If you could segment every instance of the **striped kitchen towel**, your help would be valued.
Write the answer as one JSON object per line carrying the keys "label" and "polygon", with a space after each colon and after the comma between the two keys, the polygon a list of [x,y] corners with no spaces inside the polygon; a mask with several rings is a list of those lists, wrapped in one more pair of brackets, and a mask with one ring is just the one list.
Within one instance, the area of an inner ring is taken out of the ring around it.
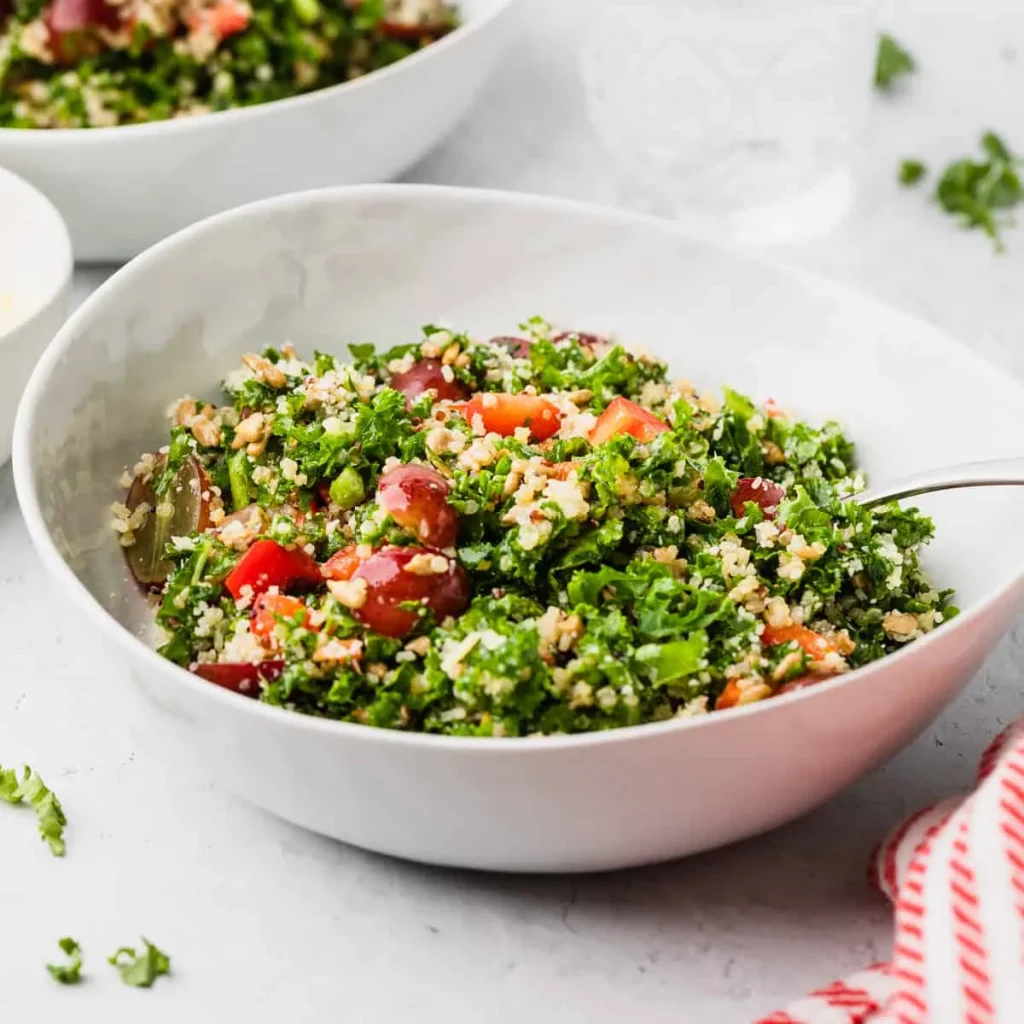
{"label": "striped kitchen towel", "polygon": [[1024,723],[1018,723],[1000,734],[981,758],[976,789],[965,797],[951,798],[917,812],[889,835],[872,856],[869,871],[870,881],[895,904],[895,931],[892,960],[826,986],[756,1024],[1024,1024]]}

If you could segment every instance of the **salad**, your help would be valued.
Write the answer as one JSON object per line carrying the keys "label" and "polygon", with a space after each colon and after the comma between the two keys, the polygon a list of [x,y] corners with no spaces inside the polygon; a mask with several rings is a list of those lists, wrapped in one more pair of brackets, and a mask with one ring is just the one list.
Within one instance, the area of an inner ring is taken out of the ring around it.
{"label": "salad", "polygon": [[726,388],[721,399],[668,376],[664,362],[604,337],[560,330],[534,318],[517,335],[483,340],[429,326],[421,339],[378,354],[372,345],[353,345],[349,364],[319,351],[306,362],[288,345],[248,355],[224,383],[224,403],[184,397],[172,406],[169,443],[125,472],[126,499],[114,505],[114,526],[134,576],[154,594],[164,656],[213,684],[300,712],[379,727],[464,736],[514,736],[592,731],[720,711],[797,690],[882,657],[936,628],[955,614],[950,591],[936,591],[919,567],[918,550],[933,534],[930,519],[894,504],[868,511],[847,499],[865,484],[850,444],[835,423],[814,427]]}
{"label": "salad", "polygon": [[445,35],[458,25],[457,7],[442,0],[48,0],[0,0],[0,128],[84,128],[116,126],[200,114],[281,99],[346,81],[400,60]]}

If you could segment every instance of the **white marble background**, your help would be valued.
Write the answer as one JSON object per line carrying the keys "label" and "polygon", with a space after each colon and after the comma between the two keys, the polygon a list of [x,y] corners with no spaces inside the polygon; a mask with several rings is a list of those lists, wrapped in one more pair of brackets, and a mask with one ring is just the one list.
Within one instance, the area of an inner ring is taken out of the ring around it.
{"label": "white marble background", "polygon": [[[816,813],[769,836],[678,863],[602,877],[539,879],[477,876],[395,863],[300,832],[234,800],[191,763],[188,750],[170,750],[115,668],[45,579],[18,516],[9,467],[0,471],[0,631],[5,653],[0,690],[0,761],[33,763],[60,794],[70,819],[66,859],[52,860],[25,814],[0,807],[0,1017],[23,1024],[64,1020],[163,1024],[231,1018],[251,1024],[290,1022],[505,1024],[527,1018],[538,1024],[601,1024],[620,1021],[743,1023],[809,988],[887,955],[890,934],[888,908],[864,886],[864,862],[873,843],[909,809],[968,784],[976,757],[990,735],[1021,711],[1021,628],[1003,643],[978,678],[935,726],[895,760]],[[982,128],[993,126],[1023,150],[1024,8],[1014,0],[903,0],[888,22],[919,58],[921,73],[896,99],[875,101],[861,165],[859,205],[846,225],[818,243],[778,255],[874,293],[936,322],[1014,374],[1024,372],[1024,227],[1008,235],[1010,254],[996,258],[984,237],[960,232],[917,194],[902,193],[893,179],[899,157],[917,154],[933,164],[971,149]],[[527,190],[615,203],[622,195],[586,125],[573,51],[588,0],[527,0],[528,28],[464,125],[408,179]],[[104,958],[141,931],[172,955],[174,975],[147,992],[123,988]],[[77,988],[60,989],[42,968],[66,933],[84,943],[88,982]],[[107,273],[93,268],[77,277],[79,299]]]}

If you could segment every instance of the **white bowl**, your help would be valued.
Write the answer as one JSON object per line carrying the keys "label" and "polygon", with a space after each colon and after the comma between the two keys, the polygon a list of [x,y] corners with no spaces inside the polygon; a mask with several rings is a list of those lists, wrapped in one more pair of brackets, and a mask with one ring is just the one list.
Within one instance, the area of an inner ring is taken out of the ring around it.
{"label": "white bowl", "polygon": [[65,317],[69,303],[73,265],[71,247],[66,227],[51,202],[37,190],[13,174],[0,169],[0,465],[10,457],[15,412],[23,390],[38,357],[56,332]]}
{"label": "white bowl", "polygon": [[1023,389],[931,327],[865,297],[679,233],[671,224],[534,197],[418,186],[374,186],[288,196],[229,212],[168,239],[121,270],[71,317],[35,372],[20,410],[15,445],[16,483],[31,535],[58,586],[99,629],[191,757],[200,759],[210,776],[289,821],[361,846],[428,862],[493,869],[560,871],[614,868],[675,857],[765,830],[813,808],[906,744],[965,685],[1009,623],[1024,582],[1024,536],[1017,527],[1020,496],[1007,490],[959,492],[921,502],[937,520],[938,537],[927,560],[937,582],[957,587],[964,615],[886,660],[802,692],[738,710],[597,734],[557,738],[489,740],[410,735],[306,717],[226,692],[161,659],[149,645],[151,612],[127,575],[106,511],[123,466],[164,439],[168,401],[183,393],[216,395],[218,382],[244,351],[282,341],[344,353],[346,342],[371,339],[386,345],[414,338],[420,324],[444,320],[483,334],[505,332],[534,312],[576,329],[609,330],[644,344],[700,384],[727,382],[819,420],[835,413],[860,442],[862,460],[877,479],[953,460],[1016,455],[1024,450]]}
{"label": "white bowl", "polygon": [[190,118],[100,129],[40,130],[0,129],[0,164],[21,175],[48,194],[66,218],[79,261],[124,261],[171,233],[208,216],[259,199],[296,190],[386,180],[400,174],[434,147],[464,116],[515,30],[517,0],[460,0],[465,24],[438,42],[390,66],[353,81],[284,100]]}

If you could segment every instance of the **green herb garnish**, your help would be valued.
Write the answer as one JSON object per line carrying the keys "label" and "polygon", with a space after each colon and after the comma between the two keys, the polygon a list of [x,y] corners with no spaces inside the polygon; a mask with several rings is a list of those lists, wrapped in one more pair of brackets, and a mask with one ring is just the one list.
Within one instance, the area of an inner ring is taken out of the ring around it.
{"label": "green herb garnish", "polygon": [[69,964],[47,964],[46,968],[53,978],[60,983],[65,985],[78,984],[81,980],[82,959],[80,946],[75,940],[69,937],[64,937],[59,940],[58,944],[61,950],[69,959]]}
{"label": "green herb garnish", "polygon": [[58,798],[43,782],[36,772],[25,765],[20,780],[15,769],[0,768],[0,798],[13,805],[27,801],[36,812],[40,835],[49,846],[54,856],[63,856],[65,852],[63,830],[67,822]]}
{"label": "green herb garnish", "polygon": [[946,212],[958,217],[965,228],[980,228],[993,241],[997,251],[1003,251],[1004,247],[1000,233],[1007,220],[997,218],[998,212],[1015,206],[1024,200],[1024,189],[1019,172],[1023,160],[1013,154],[1000,137],[990,131],[981,137],[982,160],[966,158],[952,162],[943,172],[936,189],[936,199]]}
{"label": "green herb garnish", "polygon": [[144,951],[138,955],[133,947],[121,947],[110,957],[108,962],[117,968],[124,984],[135,987],[151,987],[156,978],[170,973],[170,958],[142,936]]}
{"label": "green herb garnish", "polygon": [[926,175],[927,171],[926,166],[920,161],[913,159],[906,159],[901,162],[898,175],[898,179],[901,184],[908,187],[916,184]]}
{"label": "green herb garnish", "polygon": [[917,69],[914,59],[891,35],[884,33],[880,35],[876,59],[874,83],[876,90],[889,91],[897,80]]}

